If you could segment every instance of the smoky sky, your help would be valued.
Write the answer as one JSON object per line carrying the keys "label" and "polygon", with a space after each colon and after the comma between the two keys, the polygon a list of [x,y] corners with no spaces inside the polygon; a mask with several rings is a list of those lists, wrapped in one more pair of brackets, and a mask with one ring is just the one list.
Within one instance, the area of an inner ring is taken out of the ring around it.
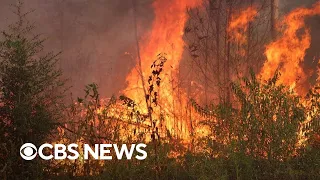
{"label": "smoky sky", "polygon": [[[35,32],[41,34],[47,39],[45,42],[45,51],[62,52],[60,56],[60,64],[65,76],[69,79],[69,83],[72,87],[71,91],[76,96],[82,95],[86,84],[94,82],[98,84],[102,95],[109,96],[116,94],[125,87],[125,77],[129,72],[135,63],[134,58],[136,52],[135,45],[135,38],[133,19],[133,9],[132,0],[25,0],[23,3],[23,12],[34,11],[28,15],[27,19],[36,25]],[[149,30],[154,16],[151,5],[152,0],[136,0],[136,16],[138,20],[138,38]],[[11,4],[17,2],[13,0],[0,0],[0,30],[6,30],[7,26],[16,21],[16,17],[12,12],[13,8]]]}
{"label": "smoky sky", "polygon": [[287,13],[294,9],[298,7],[309,7],[311,6],[319,0],[279,0],[279,7],[281,12],[283,13]]}
{"label": "smoky sky", "polygon": [[[133,9],[132,0],[24,0],[23,12],[34,10],[28,17],[29,21],[35,24],[37,33],[41,33],[47,40],[45,43],[45,51],[63,52],[60,57],[61,61],[59,65],[64,72],[64,76],[69,78],[69,82],[72,87],[71,91],[75,97],[83,95],[83,90],[86,84],[94,82],[99,84],[100,88],[100,93],[104,96],[109,96],[119,93],[125,86],[125,77],[135,65],[134,57],[136,57],[135,35],[133,19]],[[150,30],[154,16],[151,4],[154,0],[135,0],[136,4],[136,12],[138,32],[138,40],[144,34]],[[15,22],[16,17],[12,12],[12,8],[9,4],[17,2],[14,0],[0,0],[0,30],[5,30],[9,24]],[[312,19],[309,23],[312,28],[312,47],[308,50],[307,59],[312,59],[319,50],[316,42],[320,42],[319,31],[320,27],[319,23],[319,19]],[[309,6],[318,0],[280,0],[280,13],[284,14],[299,6]],[[308,66],[312,66],[311,62]]]}

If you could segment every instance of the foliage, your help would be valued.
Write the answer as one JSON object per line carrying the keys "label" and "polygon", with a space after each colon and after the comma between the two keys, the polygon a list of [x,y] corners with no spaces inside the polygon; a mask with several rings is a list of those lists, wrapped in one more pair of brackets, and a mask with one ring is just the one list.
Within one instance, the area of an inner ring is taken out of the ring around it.
{"label": "foliage", "polygon": [[[280,74],[276,73],[274,78],[262,83],[252,71],[248,78],[243,78],[238,82],[231,83],[233,98],[229,101],[223,101],[203,108],[192,99],[191,102],[197,112],[206,119],[199,124],[209,127],[210,131],[208,136],[202,138],[192,137],[192,148],[186,143],[171,136],[164,124],[165,116],[158,104],[161,86],[161,77],[166,59],[164,55],[159,54],[156,61],[151,65],[151,73],[147,81],[145,97],[148,115],[141,113],[141,107],[133,100],[123,95],[118,99],[114,97],[106,100],[100,96],[98,85],[94,83],[87,85],[84,90],[85,95],[65,107],[63,101],[64,83],[61,79],[61,72],[56,69],[57,55],[52,53],[44,54],[42,47],[43,41],[38,35],[32,36],[33,27],[25,24],[25,14],[21,14],[18,6],[19,21],[3,34],[0,43],[0,142],[0,178],[5,179],[167,179],[319,179],[320,160],[319,103],[320,95],[318,86],[310,90],[305,102],[289,88],[276,82]],[[115,143],[119,144],[146,143],[148,155],[145,161],[126,160],[95,161],[91,159],[84,161],[80,158],[72,161],[64,160],[60,161],[52,160],[45,162],[36,159],[30,162],[24,161],[19,157],[18,150],[23,143],[32,142],[37,146],[47,141],[66,144],[73,143],[82,144]],[[302,136],[309,137],[304,146],[299,146],[301,124],[308,134]],[[58,126],[58,133],[53,133]]]}
{"label": "foliage", "polygon": [[247,153],[255,157],[266,158],[271,161],[274,160],[284,160],[291,157],[295,151],[295,147],[298,141],[298,137],[297,133],[301,122],[305,120],[304,108],[299,97],[295,96],[292,91],[281,85],[275,85],[279,74],[275,74],[274,78],[265,83],[259,83],[256,78],[254,73],[251,73],[251,79],[244,78],[242,82],[243,87],[239,84],[233,84],[233,88],[235,95],[240,107],[239,110],[236,110],[229,126],[231,131],[230,138],[231,144],[233,144],[235,139],[239,145],[238,150],[244,153]]}
{"label": "foliage", "polygon": [[2,178],[17,179],[36,177],[41,174],[41,167],[38,161],[27,162],[21,159],[18,153],[21,145],[30,141],[37,146],[45,142],[50,136],[55,127],[55,123],[61,118],[63,95],[65,91],[64,82],[61,77],[61,72],[56,67],[58,54],[48,53],[43,53],[43,44],[44,40],[38,35],[33,35],[33,26],[29,25],[25,19],[26,14],[22,14],[20,3],[16,7],[18,20],[15,24],[11,25],[9,30],[2,32],[0,43],[0,135],[1,149],[0,162],[0,169],[2,169]]}
{"label": "foliage", "polygon": [[[154,147],[152,142],[148,144],[148,158],[143,161],[132,160],[110,161],[103,166],[100,173],[84,178],[97,179],[215,179],[301,179],[306,178],[311,179],[315,179],[319,178],[319,172],[317,171],[319,163],[319,147],[314,145],[299,149],[296,146],[298,139],[297,133],[300,124],[306,117],[308,111],[301,103],[300,98],[294,94],[291,90],[286,87],[276,83],[278,74],[272,79],[266,82],[260,82],[252,72],[250,79],[244,77],[241,82],[232,84],[234,95],[234,104],[221,104],[214,107],[210,112],[210,118],[215,117],[210,121],[202,122],[211,127],[211,135],[202,139],[197,139],[198,143],[193,145],[199,150],[189,151],[191,149],[175,148],[179,142],[160,143],[157,147],[157,151],[154,151]],[[133,100],[127,100],[123,97],[121,98],[130,104],[135,104]],[[179,155],[173,157],[172,153],[178,153]]]}

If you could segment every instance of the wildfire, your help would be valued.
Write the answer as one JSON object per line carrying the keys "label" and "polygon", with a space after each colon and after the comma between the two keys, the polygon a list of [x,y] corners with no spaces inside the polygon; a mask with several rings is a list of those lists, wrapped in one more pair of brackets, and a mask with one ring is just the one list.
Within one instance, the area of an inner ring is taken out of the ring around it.
{"label": "wildfire", "polygon": [[[181,100],[175,99],[174,92],[174,88],[177,82],[176,71],[179,66],[184,48],[184,43],[183,39],[185,24],[188,19],[186,9],[187,7],[192,8],[201,5],[201,0],[156,0],[153,4],[155,15],[155,17],[150,34],[145,37],[140,48],[141,55],[140,56],[141,63],[137,63],[136,67],[129,74],[126,79],[128,83],[127,87],[124,91],[127,96],[132,98],[144,106],[141,110],[142,112],[147,113],[147,109],[145,101],[145,92],[148,85],[147,77],[151,74],[151,69],[150,67],[156,58],[158,54],[162,53],[166,54],[167,61],[163,70],[161,80],[161,98],[159,104],[164,107],[166,112],[176,113],[175,112],[177,108],[173,105]],[[166,121],[167,129],[174,129],[174,120]],[[184,124],[179,124],[182,126],[187,126]]]}
{"label": "wildfire", "polygon": [[308,85],[307,82],[307,76],[303,70],[301,66],[301,62],[303,62],[307,49],[309,48],[311,43],[311,39],[310,30],[306,27],[305,23],[305,19],[320,14],[320,1],[311,8],[299,8],[293,11],[288,15],[284,19],[284,20],[280,23],[284,25],[284,29],[282,35],[277,39],[273,42],[267,45],[265,54],[267,58],[266,62],[265,62],[260,75],[261,75],[262,79],[266,80],[272,77],[277,68],[281,74],[279,81],[281,83],[292,87],[296,87],[297,94],[303,95],[306,93]]}
{"label": "wildfire", "polygon": [[[144,37],[140,49],[140,58],[137,59],[137,64],[127,77],[128,86],[124,91],[127,96],[140,104],[140,112],[134,115],[121,103],[117,103],[112,99],[102,99],[93,95],[91,100],[76,103],[72,114],[73,120],[79,127],[72,125],[70,129],[66,123],[64,128],[58,128],[61,139],[52,143],[67,143],[71,140],[63,137],[71,132],[82,132],[72,136],[72,140],[81,145],[89,141],[92,141],[91,136],[97,141],[108,144],[109,138],[122,141],[133,141],[140,140],[140,134],[144,135],[151,126],[148,124],[143,124],[148,110],[145,97],[148,86],[148,77],[152,72],[151,66],[158,55],[164,52],[167,60],[161,76],[161,87],[159,91],[159,105],[162,110],[152,112],[160,115],[163,111],[166,113],[164,121],[165,130],[167,130],[174,135],[179,134],[179,137],[189,144],[191,139],[189,138],[191,126],[188,119],[197,119],[196,113],[192,114],[187,108],[188,100],[187,95],[182,91],[177,90],[179,81],[177,73],[184,49],[184,43],[183,38],[185,26],[188,17],[186,11],[186,7],[194,8],[201,5],[201,0],[155,0],[153,6],[155,13],[155,19],[153,23],[152,29],[148,35]],[[309,29],[305,27],[305,18],[320,14],[320,2],[309,9],[305,8],[300,8],[294,11],[284,18],[282,22],[285,26],[283,33],[280,37],[273,42],[267,45],[265,54],[267,58],[260,75],[265,80],[271,78],[277,68],[283,74],[280,77],[280,82],[295,88],[297,77],[301,77],[299,85],[303,85],[307,78],[300,65],[304,58],[306,51],[310,46],[310,42],[311,38]],[[250,7],[237,14],[233,14],[227,30],[230,35],[230,40],[240,43],[240,46],[244,46],[248,42],[246,34],[250,24],[257,16],[259,11],[254,7]],[[92,175],[96,173],[95,168],[87,172],[88,166],[102,168],[105,162],[92,161],[88,162],[84,161],[82,153],[79,160],[59,162],[58,163],[71,168],[75,167],[74,175],[83,175],[87,173]],[[305,121],[301,123],[301,126],[298,132],[299,140],[296,147],[302,146],[307,139],[305,127],[313,120],[319,109],[315,109],[312,113],[308,114]],[[205,137],[210,134],[210,129],[204,125],[194,128],[192,134],[199,137]],[[199,114],[206,115],[211,114],[199,106],[198,110]],[[305,101],[303,105],[310,108],[312,101]],[[172,152],[169,156],[174,157],[178,156],[181,152]],[[319,60],[318,75],[318,83],[320,83],[320,62]],[[297,90],[301,93],[306,90],[299,86]],[[82,128],[84,121],[89,128]],[[146,141],[150,141],[150,137],[146,137]],[[106,119],[111,119],[114,121],[106,121]],[[127,56],[132,54],[126,52]],[[276,122],[276,117],[272,117]],[[53,162],[53,166],[58,165]]]}
{"label": "wildfire", "polygon": [[[233,41],[237,41],[241,46],[247,43],[247,37],[245,34],[248,30],[248,23],[253,21],[258,14],[258,12],[256,8],[254,7],[248,7],[248,8],[240,12],[241,13],[237,15],[233,15],[231,18],[231,21],[227,29],[231,37],[232,42]],[[245,53],[240,51],[241,55],[245,55]]]}

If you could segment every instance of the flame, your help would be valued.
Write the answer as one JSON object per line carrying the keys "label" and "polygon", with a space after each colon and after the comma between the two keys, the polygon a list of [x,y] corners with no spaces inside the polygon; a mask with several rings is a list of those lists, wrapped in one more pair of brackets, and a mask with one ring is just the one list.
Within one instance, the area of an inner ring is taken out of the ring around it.
{"label": "flame", "polygon": [[304,59],[306,51],[310,46],[311,42],[311,38],[310,31],[305,25],[305,19],[320,14],[320,2],[314,4],[312,8],[299,8],[293,11],[288,15],[284,19],[281,24],[285,25],[284,31],[280,37],[273,42],[267,45],[265,54],[267,59],[263,66],[262,70],[260,74],[263,80],[271,79],[277,68],[281,74],[279,79],[279,83],[287,85],[296,90],[298,94],[303,95],[307,92],[307,88],[309,88],[305,85],[307,82],[307,76],[303,70],[300,64]]}
{"label": "flame", "polygon": [[[232,42],[233,41],[237,41],[241,46],[246,44],[247,42],[247,37],[246,33],[248,30],[248,23],[254,21],[255,18],[258,14],[256,7],[248,7],[248,8],[240,12],[241,13],[237,15],[233,15],[231,18],[231,21],[229,25],[227,30],[231,37]],[[241,55],[245,55],[245,52],[241,52]]]}
{"label": "flame", "polygon": [[[162,73],[163,75],[161,82],[161,104],[170,112],[174,112],[176,108],[173,106],[174,102],[179,100],[174,98],[173,84],[177,82],[176,73],[180,63],[184,49],[184,43],[183,39],[185,24],[188,18],[186,10],[187,7],[194,8],[201,5],[202,0],[156,0],[153,4],[155,15],[155,17],[150,35],[146,36],[140,48],[141,56],[141,69],[138,62],[136,66],[129,74],[126,79],[128,83],[127,87],[124,91],[127,96],[134,99],[137,102],[144,104],[143,112],[147,114],[147,109],[145,99],[143,83],[141,76],[142,75],[144,81],[147,82],[147,78],[151,73],[151,69],[150,67],[156,58],[158,54],[162,53],[166,54],[167,61]],[[174,128],[172,122],[167,122],[168,129]],[[149,84],[145,84],[146,87]]]}

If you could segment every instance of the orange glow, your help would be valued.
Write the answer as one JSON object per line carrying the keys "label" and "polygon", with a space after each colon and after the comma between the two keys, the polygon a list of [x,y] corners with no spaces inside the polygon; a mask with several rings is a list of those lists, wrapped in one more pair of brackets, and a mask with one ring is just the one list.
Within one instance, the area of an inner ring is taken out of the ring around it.
{"label": "orange glow", "polygon": [[[238,42],[240,46],[245,45],[247,42],[247,37],[246,33],[248,30],[248,23],[254,21],[255,18],[258,14],[258,12],[256,8],[254,7],[248,7],[248,8],[242,11],[237,15],[233,15],[231,18],[231,21],[228,27],[228,31],[231,37],[231,40],[234,41]],[[245,53],[246,52],[240,52],[244,57]]]}
{"label": "orange glow", "polygon": [[320,2],[318,2],[311,9],[305,8],[299,8],[293,11],[288,15],[284,19],[281,23],[284,27],[283,34],[273,42],[267,45],[265,54],[267,59],[263,66],[262,70],[260,75],[264,81],[272,77],[276,70],[278,69],[281,74],[279,82],[280,83],[287,85],[291,87],[295,87],[296,92],[301,95],[304,95],[307,91],[308,85],[307,80],[307,76],[303,70],[301,66],[301,62],[303,62],[306,52],[306,50],[310,47],[311,39],[310,30],[305,26],[305,22],[306,18],[316,15],[320,15]]}
{"label": "orange glow", "polygon": [[[184,43],[183,39],[185,24],[188,18],[186,10],[187,7],[192,8],[201,5],[202,0],[156,0],[153,5],[155,16],[151,32],[145,37],[140,46],[141,58],[141,72],[140,71],[139,62],[126,78],[128,85],[124,91],[126,95],[142,105],[143,105],[141,111],[147,114],[144,91],[143,88],[147,88],[148,85],[147,80],[151,73],[151,69],[150,67],[156,59],[158,54],[162,53],[166,54],[167,61],[161,75],[161,90],[159,91],[160,97],[159,103],[166,113],[175,114],[177,110],[175,110],[183,107],[176,108],[175,102],[184,101],[188,100],[182,94],[180,100],[174,96],[175,91],[174,88],[177,84],[176,74],[181,60],[184,49]],[[168,130],[174,129],[174,120],[172,117],[170,120],[166,120],[165,124]],[[186,124],[180,121],[178,125],[186,127]],[[143,83],[141,79],[141,73],[145,82],[145,87],[143,87]]]}

